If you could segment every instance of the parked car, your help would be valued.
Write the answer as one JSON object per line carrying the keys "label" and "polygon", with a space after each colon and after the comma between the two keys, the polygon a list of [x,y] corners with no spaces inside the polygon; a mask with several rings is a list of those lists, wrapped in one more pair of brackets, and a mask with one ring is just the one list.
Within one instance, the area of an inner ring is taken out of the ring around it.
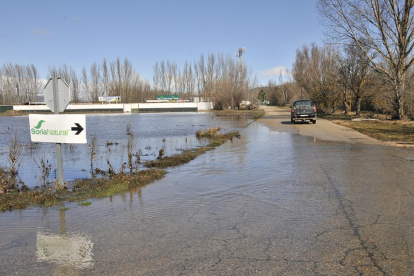
{"label": "parked car", "polygon": [[316,123],[316,107],[313,102],[314,101],[308,100],[296,100],[291,107],[291,123],[294,123],[299,120],[304,121],[308,120],[314,124]]}

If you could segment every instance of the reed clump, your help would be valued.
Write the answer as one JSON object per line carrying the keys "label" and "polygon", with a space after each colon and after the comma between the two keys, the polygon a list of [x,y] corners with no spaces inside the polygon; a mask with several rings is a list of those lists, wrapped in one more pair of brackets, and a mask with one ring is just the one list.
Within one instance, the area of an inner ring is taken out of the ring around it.
{"label": "reed clump", "polygon": [[207,130],[196,130],[196,137],[199,139],[207,138],[209,142],[206,146],[196,149],[186,150],[179,154],[171,156],[164,156],[156,160],[145,162],[144,166],[148,168],[162,168],[173,167],[188,163],[193,160],[198,156],[221,145],[225,142],[239,136],[240,135],[238,131],[236,131],[224,134],[220,133],[219,131],[226,128],[219,127],[215,127]]}
{"label": "reed clump", "polygon": [[224,135],[219,132],[221,130],[225,130],[225,128],[223,127],[215,127],[205,130],[197,130],[196,133],[196,137],[199,138],[215,138],[222,135]]}

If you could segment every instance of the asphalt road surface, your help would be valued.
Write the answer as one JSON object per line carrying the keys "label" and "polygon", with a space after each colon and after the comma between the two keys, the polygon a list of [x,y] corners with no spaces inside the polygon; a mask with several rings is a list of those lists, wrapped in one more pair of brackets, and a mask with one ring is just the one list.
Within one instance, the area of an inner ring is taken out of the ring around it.
{"label": "asphalt road surface", "polygon": [[67,211],[50,208],[46,210],[34,208],[21,212],[0,213],[0,275],[254,275],[414,275],[414,153],[412,149],[393,147],[369,138],[354,131],[319,119],[315,125],[306,123],[291,125],[288,110],[267,107],[265,116],[246,128],[239,139],[235,139],[181,167],[171,170],[165,178],[138,190],[108,199],[93,200],[89,207],[80,207],[73,203]]}

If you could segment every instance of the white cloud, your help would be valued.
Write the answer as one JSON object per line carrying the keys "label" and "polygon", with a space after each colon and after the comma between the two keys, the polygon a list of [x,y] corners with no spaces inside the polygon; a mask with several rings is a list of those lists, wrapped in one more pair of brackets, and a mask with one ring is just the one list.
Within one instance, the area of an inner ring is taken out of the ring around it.
{"label": "white cloud", "polygon": [[47,31],[42,29],[34,28],[33,30],[32,28],[32,33],[36,35],[43,36],[47,36],[52,34]]}
{"label": "white cloud", "polygon": [[279,67],[273,67],[275,68],[268,69],[265,71],[260,71],[260,73],[263,77],[267,78],[278,77],[279,75],[286,76],[290,75],[288,69],[282,66],[277,66]]}

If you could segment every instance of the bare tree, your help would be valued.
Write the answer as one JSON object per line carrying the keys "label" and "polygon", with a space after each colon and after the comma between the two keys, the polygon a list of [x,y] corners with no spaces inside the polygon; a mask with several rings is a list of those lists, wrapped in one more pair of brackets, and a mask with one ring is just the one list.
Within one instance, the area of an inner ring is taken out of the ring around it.
{"label": "bare tree", "polygon": [[36,67],[32,64],[28,66],[27,65],[28,79],[28,83],[29,81],[28,88],[28,94],[27,96],[28,100],[35,100],[38,93],[39,93],[41,84],[40,85],[40,80],[38,72]]}
{"label": "bare tree", "polygon": [[82,77],[83,87],[86,97],[87,101],[89,102],[91,98],[90,92],[89,89],[89,84],[87,71],[85,67],[83,67],[82,72]]}
{"label": "bare tree", "polygon": [[115,62],[110,62],[110,67],[109,65],[110,71],[110,79],[111,81],[109,83],[109,96],[113,96],[118,95],[119,97],[119,91],[117,77],[117,69],[116,71],[117,65],[116,67],[117,63]]}
{"label": "bare tree", "polygon": [[193,73],[192,65],[190,61],[187,74],[187,88],[186,95],[188,100],[192,100],[195,90],[195,81]]}
{"label": "bare tree", "polygon": [[160,86],[161,78],[160,73],[160,69],[157,61],[156,63],[153,67],[154,72],[153,76],[153,80],[154,90],[157,92]]}
{"label": "bare tree", "polygon": [[5,103],[6,95],[6,80],[5,80],[6,78],[3,73],[3,69],[1,67],[0,70],[0,104],[4,104]]}
{"label": "bare tree", "polygon": [[102,83],[103,87],[102,95],[108,96],[109,86],[109,77],[110,79],[109,71],[106,59],[104,57],[102,64]]}
{"label": "bare tree", "polygon": [[165,92],[167,90],[168,86],[168,82],[167,71],[164,61],[161,61],[160,66],[161,81],[160,86],[162,91]]}
{"label": "bare tree", "polygon": [[200,97],[201,97],[200,82],[200,71],[198,65],[196,61],[195,60],[193,64],[194,68],[193,70],[194,72],[194,79],[195,77],[194,84],[197,91],[197,96],[199,101],[201,100]]}
{"label": "bare tree", "polygon": [[98,102],[98,98],[100,95],[100,80],[101,82],[100,66],[95,62],[91,64],[90,71],[90,83],[92,95],[92,101],[94,102]]}
{"label": "bare tree", "polygon": [[370,95],[372,91],[372,79],[374,75],[369,65],[369,61],[359,47],[351,44],[345,48],[341,59],[339,72],[341,80],[341,84],[343,89],[343,101],[345,108],[345,114],[348,114],[348,110],[350,107],[348,101],[352,102],[354,99],[355,105],[356,116],[360,116],[361,108],[361,101],[366,97]]}
{"label": "bare tree", "polygon": [[[283,78],[283,74],[282,72],[283,71],[279,72],[279,80],[281,95],[281,100],[280,104],[283,105],[285,105],[289,100],[289,90],[288,90],[286,85],[284,85],[285,83]],[[284,73],[288,73],[286,72],[285,72]]]}
{"label": "bare tree", "polygon": [[121,84],[122,90],[121,95],[124,102],[130,102],[131,98],[131,88],[132,84],[133,72],[132,63],[126,58],[125,57],[121,73],[122,71],[121,78]]}
{"label": "bare tree", "polygon": [[215,68],[216,58],[214,54],[209,54],[207,63],[206,78],[206,86],[205,84],[206,93],[205,97],[209,99],[211,99],[214,92],[214,84],[215,72]]}
{"label": "bare tree", "polygon": [[56,66],[48,66],[48,78],[54,78],[59,76],[59,70],[60,69],[56,68]]}
{"label": "bare tree", "polygon": [[68,84],[71,84],[71,73],[70,75],[71,68],[66,64],[65,64],[59,68],[59,73],[58,77],[60,77],[64,79]]}
{"label": "bare tree", "polygon": [[177,86],[178,81],[177,64],[175,62],[170,64],[169,71],[170,79],[171,77],[173,84],[172,82],[171,89],[172,91],[176,92],[178,91]]}
{"label": "bare tree", "polygon": [[123,71],[121,62],[120,58],[117,58],[115,65],[116,69],[116,78],[114,78],[116,85],[116,93],[115,95],[119,96],[123,99],[124,94],[123,96],[122,83],[122,79]]}
{"label": "bare tree", "polygon": [[310,48],[307,46],[303,46],[302,50],[297,50],[295,62],[293,66],[293,77],[296,82],[310,97],[315,103],[326,111],[329,109],[335,110],[337,101],[341,95],[338,89],[338,78],[339,60],[338,51],[331,46],[319,47],[313,43]]}
{"label": "bare tree", "polygon": [[393,85],[393,107],[394,111],[393,118],[400,119],[404,116],[403,102],[405,91],[406,93],[407,73],[414,62],[412,51],[414,47],[414,27],[412,9],[414,5],[414,0],[319,0],[318,7],[320,12],[324,17],[333,37],[342,41],[349,42],[354,42],[362,51],[368,59],[372,67],[377,71],[383,74]]}
{"label": "bare tree", "polygon": [[167,60],[167,65],[166,76],[166,90],[170,93],[171,93],[172,87],[171,88],[172,84],[173,74],[173,69],[174,65],[172,64]]}
{"label": "bare tree", "polygon": [[8,63],[3,65],[0,69],[0,90],[1,94],[0,99],[2,104],[11,104],[27,102],[36,100],[36,96],[39,91],[40,87],[40,82],[38,73],[36,68],[33,64],[29,65],[21,65]]}
{"label": "bare tree", "polygon": [[184,76],[184,72],[182,75],[180,68],[178,68],[177,71],[178,72],[177,81],[178,83],[176,85],[176,92],[181,95],[182,94],[184,93],[185,89],[184,90],[185,85]]}
{"label": "bare tree", "polygon": [[190,98],[190,93],[194,92],[193,91],[191,85],[192,80],[190,79],[192,78],[191,63],[189,66],[188,61],[185,61],[182,77],[182,91],[187,98]]}
{"label": "bare tree", "polygon": [[[198,69],[199,75],[198,84],[199,98],[201,94],[202,96],[206,101],[206,91],[205,86],[206,88],[205,67],[204,56],[202,53],[198,62]],[[201,101],[201,98],[200,99]]]}
{"label": "bare tree", "polygon": [[80,81],[78,76],[74,70],[72,68],[70,72],[71,76],[71,86],[72,98],[72,102],[76,103],[80,102]]}

